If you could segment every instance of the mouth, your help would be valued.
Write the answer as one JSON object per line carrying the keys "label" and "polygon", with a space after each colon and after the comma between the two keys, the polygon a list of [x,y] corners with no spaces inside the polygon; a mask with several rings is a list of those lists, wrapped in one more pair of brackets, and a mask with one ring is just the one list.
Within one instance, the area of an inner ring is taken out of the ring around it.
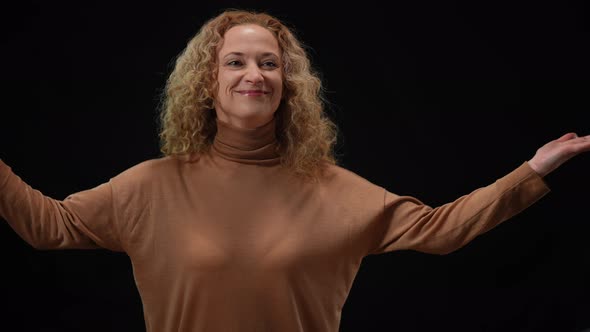
{"label": "mouth", "polygon": [[270,91],[258,90],[240,90],[235,92],[239,93],[240,95],[247,96],[260,96],[265,95],[270,93]]}

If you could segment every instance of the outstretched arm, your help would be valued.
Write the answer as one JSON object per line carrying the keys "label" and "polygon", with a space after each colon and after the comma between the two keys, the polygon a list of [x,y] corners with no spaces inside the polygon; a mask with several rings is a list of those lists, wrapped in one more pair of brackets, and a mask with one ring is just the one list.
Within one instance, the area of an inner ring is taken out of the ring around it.
{"label": "outstretched arm", "polygon": [[581,153],[590,151],[590,135],[580,137],[575,133],[568,133],[555,140],[549,142],[537,150],[535,155],[528,162],[531,168],[541,176],[543,177],[556,169],[568,160]]}
{"label": "outstretched arm", "polygon": [[557,139],[549,142],[538,149],[532,159],[514,171],[485,187],[480,188],[449,203],[435,208],[434,209],[411,197],[386,193],[384,221],[379,220],[375,225],[374,232],[377,245],[373,249],[372,254],[401,249],[411,249],[423,252],[440,254],[452,252],[466,244],[474,238],[522,211],[542,197],[549,189],[541,179],[567,161],[577,155],[590,150],[590,136],[580,137],[574,133],[568,133]]}
{"label": "outstretched arm", "polygon": [[0,217],[4,218],[13,229],[28,243],[32,246],[39,249],[92,248],[103,247],[114,250],[121,250],[114,222],[114,211],[112,201],[110,184],[104,184],[93,189],[70,195],[66,200],[57,200],[47,196],[27,184],[0,160]]}

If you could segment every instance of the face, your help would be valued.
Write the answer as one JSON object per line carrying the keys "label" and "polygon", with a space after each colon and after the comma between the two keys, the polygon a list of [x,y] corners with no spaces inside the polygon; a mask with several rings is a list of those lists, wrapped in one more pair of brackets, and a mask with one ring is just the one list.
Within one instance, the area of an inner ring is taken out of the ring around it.
{"label": "face", "polygon": [[217,116],[219,120],[238,127],[247,128],[253,128],[261,126],[271,121],[281,101],[283,82],[281,66],[281,54],[277,40],[271,32],[264,28],[257,25],[250,24],[233,27],[225,33],[221,48],[218,51],[218,60],[219,64],[217,81],[219,86],[214,104]]}

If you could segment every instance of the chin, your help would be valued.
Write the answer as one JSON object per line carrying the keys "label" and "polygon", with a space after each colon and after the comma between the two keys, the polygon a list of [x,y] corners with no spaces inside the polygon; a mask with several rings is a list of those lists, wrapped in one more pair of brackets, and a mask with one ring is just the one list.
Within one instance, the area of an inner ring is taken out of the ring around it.
{"label": "chin", "polygon": [[263,110],[258,110],[254,111],[250,110],[245,110],[244,112],[240,112],[241,116],[239,116],[243,119],[250,119],[258,121],[262,121],[266,120],[266,122],[270,121],[273,117],[274,116],[274,112],[267,110],[261,111]]}

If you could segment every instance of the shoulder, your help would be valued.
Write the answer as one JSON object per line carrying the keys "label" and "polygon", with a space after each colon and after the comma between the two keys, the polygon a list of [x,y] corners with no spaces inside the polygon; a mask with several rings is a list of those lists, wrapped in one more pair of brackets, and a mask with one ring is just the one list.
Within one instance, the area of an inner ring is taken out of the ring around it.
{"label": "shoulder", "polygon": [[196,162],[198,158],[182,155],[184,156],[167,156],[156,158],[146,160],[128,168],[111,179],[111,182],[120,185],[126,186],[131,185],[135,186],[140,185],[140,186],[154,183],[168,179],[179,173],[181,168],[188,163]]}
{"label": "shoulder", "polygon": [[321,183],[338,191],[343,190],[353,194],[359,194],[371,192],[374,193],[383,193],[384,188],[370,181],[356,173],[341,166],[331,164],[324,167],[320,181]]}
{"label": "shoulder", "polygon": [[125,176],[129,175],[138,176],[151,176],[156,175],[161,176],[185,166],[188,164],[192,164],[197,162],[200,160],[200,156],[190,155],[179,155],[177,156],[165,156],[146,160],[131,167],[119,174],[119,176]]}
{"label": "shoulder", "polygon": [[331,164],[326,164],[323,168],[322,179],[332,181],[359,182],[357,183],[371,184],[368,180],[356,173],[339,165]]}
{"label": "shoulder", "polygon": [[153,174],[171,167],[175,162],[174,158],[166,156],[158,158],[150,159],[143,161],[130,167],[118,174],[115,178],[119,178],[131,176],[136,177],[142,177],[149,176],[153,175]]}

